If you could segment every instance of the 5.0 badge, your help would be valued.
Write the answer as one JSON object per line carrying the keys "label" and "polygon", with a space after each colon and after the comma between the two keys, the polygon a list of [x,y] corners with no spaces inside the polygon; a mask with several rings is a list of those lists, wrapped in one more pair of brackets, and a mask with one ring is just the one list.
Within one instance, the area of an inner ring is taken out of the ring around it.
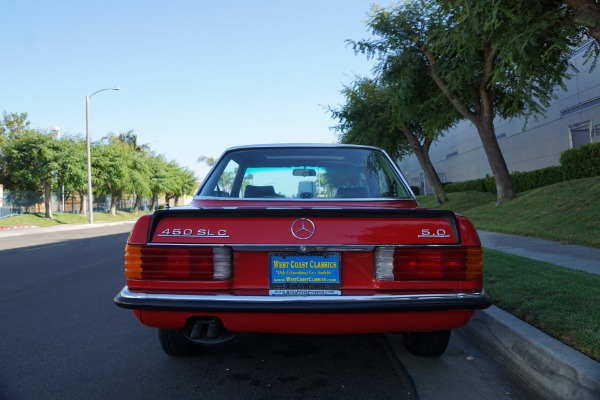
{"label": "5.0 badge", "polygon": [[432,231],[429,229],[422,229],[420,234],[417,236],[420,238],[443,238],[450,237],[449,233],[448,235],[445,229],[438,229],[434,231]]}

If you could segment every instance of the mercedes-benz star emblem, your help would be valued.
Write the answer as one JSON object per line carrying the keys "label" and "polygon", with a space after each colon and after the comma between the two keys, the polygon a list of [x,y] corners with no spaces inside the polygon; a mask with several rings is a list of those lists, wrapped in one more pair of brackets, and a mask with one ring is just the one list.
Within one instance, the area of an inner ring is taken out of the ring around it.
{"label": "mercedes-benz star emblem", "polygon": [[310,238],[314,235],[316,229],[314,223],[310,219],[304,218],[299,218],[293,222],[291,229],[293,236],[301,240],[306,240]]}

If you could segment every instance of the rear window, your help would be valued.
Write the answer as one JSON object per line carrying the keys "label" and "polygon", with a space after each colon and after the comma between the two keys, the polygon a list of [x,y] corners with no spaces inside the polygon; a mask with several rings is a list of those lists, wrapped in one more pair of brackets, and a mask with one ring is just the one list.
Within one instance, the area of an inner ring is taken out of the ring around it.
{"label": "rear window", "polygon": [[385,198],[404,199],[412,197],[399,173],[385,153],[372,149],[338,147],[313,148],[246,148],[233,150],[225,154],[217,163],[201,187],[198,194],[203,197],[220,197],[254,199],[300,199],[304,200],[317,199],[381,199]]}

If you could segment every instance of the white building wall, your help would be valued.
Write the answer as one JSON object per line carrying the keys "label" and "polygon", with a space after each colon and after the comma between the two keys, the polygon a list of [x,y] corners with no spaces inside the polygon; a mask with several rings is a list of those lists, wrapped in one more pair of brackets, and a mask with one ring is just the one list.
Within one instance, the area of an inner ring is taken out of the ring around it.
{"label": "white building wall", "polygon": [[[566,90],[556,88],[556,99],[551,102],[544,115],[531,116],[527,121],[522,117],[508,120],[498,119],[495,124],[496,134],[510,172],[521,171],[530,171],[560,164],[560,154],[565,150],[593,142],[600,142],[600,65],[591,72],[589,63],[583,65],[583,48],[575,52],[571,61],[578,70],[566,83]],[[457,182],[493,176],[476,128],[469,122],[464,119],[431,146],[430,157],[443,182]],[[422,192],[430,195],[432,191],[415,156],[404,157],[399,164],[411,185],[420,187]]]}

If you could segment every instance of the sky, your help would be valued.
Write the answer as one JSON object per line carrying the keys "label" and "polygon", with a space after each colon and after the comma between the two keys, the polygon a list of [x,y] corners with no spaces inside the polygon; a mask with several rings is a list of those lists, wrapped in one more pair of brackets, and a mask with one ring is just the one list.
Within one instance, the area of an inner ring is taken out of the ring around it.
{"label": "sky", "polygon": [[[344,102],[341,90],[358,76],[369,75],[374,63],[361,54],[356,55],[346,41],[365,39],[371,36],[365,25],[373,0],[173,0],[169,1],[139,0],[68,1],[21,0],[4,2],[1,8],[0,41],[2,56],[0,63],[0,113],[27,113],[32,128],[49,131],[58,127],[62,135],[85,135],[85,99],[100,89],[119,87],[119,91],[106,90],[90,97],[90,135],[94,142],[106,135],[134,130],[140,144],[148,144],[152,150],[194,171],[199,180],[209,171],[206,165],[197,161],[200,156],[217,157],[227,148],[238,145],[264,143],[330,143],[338,141],[332,128],[336,123],[326,108],[339,108]],[[380,6],[390,6],[392,1],[377,1]]]}

